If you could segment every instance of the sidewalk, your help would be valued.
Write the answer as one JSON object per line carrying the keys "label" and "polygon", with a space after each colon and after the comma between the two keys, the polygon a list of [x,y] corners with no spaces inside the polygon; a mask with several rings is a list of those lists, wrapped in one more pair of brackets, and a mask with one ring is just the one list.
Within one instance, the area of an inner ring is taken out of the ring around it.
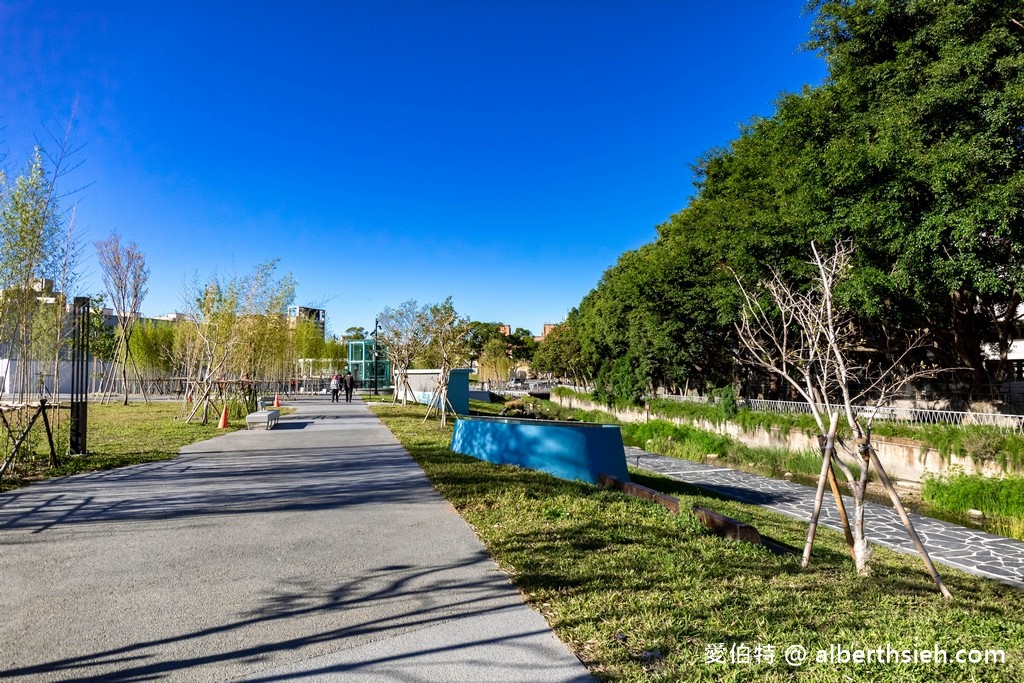
{"label": "sidewalk", "polygon": [[178,459],[48,481],[0,496],[0,677],[16,680],[224,680],[465,681],[590,681],[594,679],[490,560],[468,525],[433,489],[407,453],[362,402],[332,404],[327,396],[286,401],[298,409],[271,431],[236,432],[187,447]]}
{"label": "sidewalk", "polygon": [[[626,457],[629,464],[692,484],[735,500],[761,506],[801,520],[809,520],[813,510],[815,489],[785,480],[777,480],[728,468],[654,454],[632,447],[626,447]],[[995,535],[936,519],[910,514],[914,526],[933,561],[1024,589],[1024,542]],[[868,501],[865,514],[867,538],[872,542],[908,554],[917,554],[895,509]],[[819,523],[837,530],[842,530],[835,503],[827,489]],[[847,510],[853,511],[852,499],[844,496]]]}

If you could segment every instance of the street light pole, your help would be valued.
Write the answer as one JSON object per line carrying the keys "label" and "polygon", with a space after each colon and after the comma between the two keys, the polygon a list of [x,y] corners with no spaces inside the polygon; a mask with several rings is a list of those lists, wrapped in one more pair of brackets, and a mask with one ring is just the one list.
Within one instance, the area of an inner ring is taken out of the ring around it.
{"label": "street light pole", "polygon": [[377,377],[378,373],[377,360],[377,342],[379,321],[375,317],[375,325],[373,335],[374,346],[373,347],[373,394],[378,396],[378,381]]}

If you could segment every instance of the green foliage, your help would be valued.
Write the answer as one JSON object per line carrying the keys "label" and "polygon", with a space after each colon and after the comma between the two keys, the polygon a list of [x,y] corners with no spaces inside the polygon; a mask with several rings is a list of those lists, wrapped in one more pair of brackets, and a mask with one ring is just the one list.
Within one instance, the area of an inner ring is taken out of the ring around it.
{"label": "green foliage", "polygon": [[508,381],[511,364],[508,356],[506,343],[502,336],[491,337],[484,345],[478,357],[478,362],[482,379],[492,381]]}
{"label": "green foliage", "polygon": [[141,373],[157,377],[167,377],[172,375],[175,367],[174,340],[175,342],[174,324],[166,321],[143,320],[136,323],[129,343],[132,356]]}
{"label": "green foliage", "polygon": [[[648,387],[719,386],[731,381],[736,344],[733,324],[740,306],[736,278],[753,285],[776,270],[785,282],[806,283],[811,273],[802,259],[812,239],[824,244],[847,239],[854,245],[853,271],[836,293],[837,303],[854,314],[860,337],[858,364],[881,356],[898,357],[924,329],[932,336],[928,358],[922,350],[906,358],[908,365],[925,361],[943,368],[970,368],[957,376],[969,389],[985,381],[981,345],[989,341],[1005,352],[1015,325],[1002,323],[1005,312],[1018,310],[1024,285],[1024,222],[1020,208],[1024,175],[1024,31],[1010,21],[1018,4],[991,0],[910,2],[828,0],[809,4],[815,28],[809,45],[827,60],[831,75],[824,84],[780,97],[772,117],[753,119],[727,147],[711,150],[694,163],[698,192],[686,207],[659,226],[657,241],[624,254],[580,303],[574,325],[584,375],[600,378],[601,400],[628,400],[633,390],[615,363],[624,357]],[[544,365],[556,366],[544,352]]]}
{"label": "green foliage", "polygon": [[653,399],[649,402],[651,414],[670,419],[680,418],[693,421],[702,419],[718,425],[722,420],[722,412],[717,405],[711,402],[677,401],[669,399]]}
{"label": "green foliage", "polygon": [[693,452],[698,453],[697,457],[688,459],[703,460],[705,455],[712,453],[722,455],[734,454],[739,444],[729,437],[716,434],[685,425],[677,425],[661,420],[652,420],[647,422],[626,424],[622,425],[623,442],[626,445],[644,448],[652,441],[665,442],[674,441],[681,444],[693,444]]}
{"label": "green foliage", "polygon": [[[652,420],[645,423],[625,424],[621,426],[624,444],[641,448],[649,452],[703,462],[709,454],[717,455],[717,462],[725,466],[748,470],[774,477],[780,477],[787,472],[797,473],[815,477],[820,473],[822,460],[819,453],[792,451],[785,449],[750,447],[728,436],[717,434],[686,425],[677,425],[660,420]],[[851,468],[856,476],[860,469],[854,463]]]}
{"label": "green foliage", "polygon": [[722,419],[726,421],[733,419],[738,410],[737,393],[731,385],[715,389],[711,394],[715,399]]}
{"label": "green foliage", "polygon": [[[794,429],[807,434],[815,435],[820,431],[813,417],[808,413],[776,413],[755,411],[748,409],[741,409],[732,417],[732,421],[740,426],[745,432],[751,432],[760,427],[767,430],[776,429],[783,435],[787,435]],[[844,422],[840,421],[839,432],[842,436],[849,431]]]}
{"label": "green foliage", "polygon": [[294,350],[297,358],[308,359],[323,359],[325,355],[325,341],[323,331],[314,320],[306,319],[298,319],[291,331]]}
{"label": "green foliage", "polygon": [[573,390],[567,387],[560,386],[556,386],[551,389],[551,394],[554,395],[564,397],[576,397],[585,398],[584,396]]}
{"label": "green foliage", "polygon": [[942,477],[927,477],[922,483],[922,494],[925,501],[929,504],[950,512],[965,513],[969,510],[974,509],[984,512],[986,516],[991,516],[1024,520],[1024,477],[989,478],[978,475],[966,475],[961,472]]}
{"label": "green foliage", "polygon": [[277,259],[258,265],[247,275],[223,279],[213,276],[203,285],[196,278],[190,289],[192,302],[187,313],[190,324],[180,326],[175,342],[176,351],[189,374],[201,383],[220,376],[228,378],[275,379],[291,375],[294,358],[286,315],[288,306],[294,301],[296,283],[291,274],[276,276]]}
{"label": "green foliage", "polygon": [[1002,431],[996,427],[985,425],[957,425],[941,424],[913,425],[884,422],[875,422],[872,427],[873,433],[877,436],[914,439],[937,450],[942,458],[947,458],[951,455],[968,456],[976,459],[981,462],[995,462],[1005,469],[1012,467],[1016,469],[1024,467],[1024,435]]}
{"label": "green foliage", "polygon": [[528,329],[518,328],[508,334],[504,332],[505,326],[499,323],[471,322],[468,330],[469,358],[478,361],[481,367],[482,380],[508,381],[511,371],[532,360],[539,346]]}
{"label": "green foliage", "polygon": [[592,376],[584,367],[578,324],[578,312],[573,311],[565,322],[550,330],[543,341],[539,343],[533,358],[532,367],[537,373],[550,373],[554,377],[567,379],[577,385],[585,384]]}
{"label": "green foliage", "polygon": [[[54,296],[55,302],[42,306],[39,297],[51,295],[47,280],[56,280],[61,273],[61,255],[67,250],[60,240],[63,224],[55,192],[54,177],[61,172],[58,163],[48,170],[42,149],[36,147],[25,170],[12,179],[0,170],[0,348],[4,357],[25,361],[40,359],[54,361],[62,335],[62,328],[57,316],[61,302],[60,294]],[[7,389],[23,401],[29,392],[35,393],[38,387],[29,387],[23,382]]]}
{"label": "green foliage", "polygon": [[627,356],[615,360],[609,364],[603,365],[594,381],[594,387],[593,394],[595,399],[610,406],[636,406],[642,404],[648,388],[645,382],[645,378],[631,358]]}
{"label": "green foliage", "polygon": [[[585,374],[595,378],[602,400],[614,399],[631,401],[639,386],[641,393],[657,387],[678,387],[690,382],[696,384],[719,383],[732,366],[728,347],[720,343],[730,325],[709,302],[715,301],[719,273],[715,266],[716,257],[699,242],[667,238],[621,256],[617,264],[605,273],[597,287],[584,298],[572,323],[580,348],[580,354]],[[627,358],[628,369],[616,366]]]}
{"label": "green foliage", "polygon": [[96,360],[113,361],[116,341],[116,333],[114,328],[106,325],[103,313],[104,303],[104,294],[95,294],[90,296],[90,307],[89,352]]}

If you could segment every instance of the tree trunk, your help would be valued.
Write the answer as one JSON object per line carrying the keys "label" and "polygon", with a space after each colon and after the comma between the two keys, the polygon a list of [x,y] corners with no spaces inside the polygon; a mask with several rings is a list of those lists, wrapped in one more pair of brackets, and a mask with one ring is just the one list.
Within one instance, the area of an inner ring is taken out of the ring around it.
{"label": "tree trunk", "polygon": [[854,558],[857,571],[860,576],[870,576],[871,570],[869,565],[871,554],[871,548],[865,533],[865,497],[868,469],[868,462],[865,458],[861,463],[860,475],[857,482],[850,481],[850,489],[853,495],[855,507],[854,531]]}

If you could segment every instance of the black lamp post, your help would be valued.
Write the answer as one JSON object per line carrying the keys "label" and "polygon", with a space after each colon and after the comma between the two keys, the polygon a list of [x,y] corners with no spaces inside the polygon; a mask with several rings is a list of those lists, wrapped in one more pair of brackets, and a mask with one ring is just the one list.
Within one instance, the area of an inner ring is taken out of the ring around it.
{"label": "black lamp post", "polygon": [[373,335],[374,346],[373,347],[373,394],[378,396],[378,381],[377,377],[378,373],[377,360],[377,341],[379,320],[375,318],[375,325]]}

